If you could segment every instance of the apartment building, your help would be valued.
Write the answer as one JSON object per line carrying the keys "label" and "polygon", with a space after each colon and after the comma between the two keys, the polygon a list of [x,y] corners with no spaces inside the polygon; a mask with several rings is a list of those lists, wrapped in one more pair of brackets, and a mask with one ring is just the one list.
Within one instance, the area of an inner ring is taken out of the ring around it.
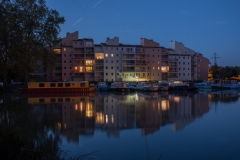
{"label": "apartment building", "polygon": [[67,33],[66,37],[62,39],[61,45],[55,47],[54,50],[58,56],[58,63],[56,67],[48,73],[48,81],[56,80],[65,81],[84,81],[110,81],[108,82],[117,81],[150,81],[173,80],[207,80],[208,72],[208,59],[201,54],[184,46],[181,42],[173,41],[170,42],[170,48],[163,47],[158,43],[150,39],[140,38],[140,45],[123,44],[119,42],[119,37],[107,38],[104,43],[94,44],[94,40],[89,38],[78,39],[78,32],[73,33]]}

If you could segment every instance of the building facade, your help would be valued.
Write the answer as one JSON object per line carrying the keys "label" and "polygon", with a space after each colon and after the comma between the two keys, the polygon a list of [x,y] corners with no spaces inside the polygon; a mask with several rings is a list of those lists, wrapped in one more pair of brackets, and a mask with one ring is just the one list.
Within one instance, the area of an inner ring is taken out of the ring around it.
{"label": "building facade", "polygon": [[152,40],[144,38],[140,38],[140,45],[135,45],[123,44],[119,42],[119,37],[109,38],[106,39],[105,43],[95,44],[93,39],[88,38],[78,39],[78,32],[67,33],[66,37],[62,39],[61,45],[55,47],[54,50],[58,58],[58,65],[48,72],[48,81],[91,81],[93,82],[106,81],[110,82],[115,81],[126,81],[130,82],[145,81],[182,80],[186,81],[195,80],[207,80],[208,74],[208,68],[209,60],[199,53],[184,46],[181,42],[173,41],[170,42],[170,48],[161,47],[159,43]]}

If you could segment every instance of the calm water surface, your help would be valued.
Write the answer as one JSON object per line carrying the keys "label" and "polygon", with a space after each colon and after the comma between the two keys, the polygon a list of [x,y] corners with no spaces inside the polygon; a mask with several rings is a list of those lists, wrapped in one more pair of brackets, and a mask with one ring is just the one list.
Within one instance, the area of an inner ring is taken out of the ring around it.
{"label": "calm water surface", "polygon": [[[9,111],[7,113],[12,113],[9,117],[17,127],[23,128],[27,132],[32,132],[43,137],[52,137],[66,159],[75,158],[85,155],[82,159],[96,159],[105,160],[128,159],[158,160],[177,159],[193,159],[216,160],[223,159],[240,160],[240,99],[238,90],[230,91],[208,92],[197,93],[185,92],[137,93],[133,93],[125,95],[108,93],[94,93],[82,95],[77,94],[39,95],[22,95],[9,98],[17,109]],[[8,100],[3,97],[0,99],[1,115],[5,115],[7,111],[2,109]]]}

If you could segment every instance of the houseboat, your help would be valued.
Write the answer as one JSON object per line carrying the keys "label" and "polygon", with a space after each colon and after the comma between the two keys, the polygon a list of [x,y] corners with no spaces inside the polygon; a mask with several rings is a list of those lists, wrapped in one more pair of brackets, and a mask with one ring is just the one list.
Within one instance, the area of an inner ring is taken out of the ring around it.
{"label": "houseboat", "polygon": [[114,92],[130,92],[129,88],[126,82],[114,82],[112,83],[111,83],[109,91]]}
{"label": "houseboat", "polygon": [[104,92],[109,91],[110,88],[109,87],[106,82],[98,82],[97,87],[98,92],[99,91],[103,91]]}
{"label": "houseboat", "polygon": [[148,91],[153,92],[154,91],[158,91],[158,87],[159,88],[157,84],[158,83],[150,82],[139,82],[137,86],[137,90],[140,91]]}
{"label": "houseboat", "polygon": [[169,82],[169,91],[186,91],[188,89],[188,85],[182,81],[171,81],[173,82]]}
{"label": "houseboat", "polygon": [[238,89],[238,82],[235,80],[215,80],[213,84],[212,85],[212,89]]}
{"label": "houseboat", "polygon": [[75,81],[73,82],[29,82],[27,88],[20,88],[19,90],[23,93],[73,93],[80,92],[78,93],[85,92],[92,92],[96,90],[96,88],[90,86],[88,81],[77,82]]}
{"label": "houseboat", "polygon": [[169,83],[167,82],[159,82],[158,85],[159,91],[168,91],[169,89]]}

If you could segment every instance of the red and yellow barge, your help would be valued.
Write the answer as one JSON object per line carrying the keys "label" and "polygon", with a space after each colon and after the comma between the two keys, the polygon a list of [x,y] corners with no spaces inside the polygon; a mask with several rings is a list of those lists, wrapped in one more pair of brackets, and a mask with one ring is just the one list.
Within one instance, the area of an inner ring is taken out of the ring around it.
{"label": "red and yellow barge", "polygon": [[83,81],[81,82],[29,82],[27,88],[20,88],[20,91],[23,93],[80,93],[93,92],[97,89],[94,87],[92,87],[90,86],[88,81]]}

